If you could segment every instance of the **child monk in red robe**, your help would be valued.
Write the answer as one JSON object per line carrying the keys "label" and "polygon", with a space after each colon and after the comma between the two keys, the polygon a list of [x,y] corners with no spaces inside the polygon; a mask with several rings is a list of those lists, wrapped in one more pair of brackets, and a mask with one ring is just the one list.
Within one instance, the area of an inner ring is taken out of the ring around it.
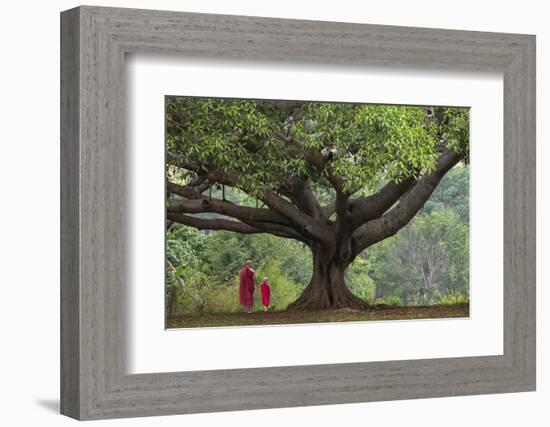
{"label": "child monk in red robe", "polygon": [[270,303],[271,291],[269,284],[267,281],[267,277],[264,277],[262,284],[260,286],[260,290],[262,301],[262,303],[264,307],[264,312],[267,312],[269,308]]}
{"label": "child monk in red robe", "polygon": [[246,309],[247,313],[251,313],[253,304],[253,296],[255,285],[255,271],[251,268],[252,262],[251,260],[247,260],[244,268],[240,270],[240,274],[239,301],[242,306]]}

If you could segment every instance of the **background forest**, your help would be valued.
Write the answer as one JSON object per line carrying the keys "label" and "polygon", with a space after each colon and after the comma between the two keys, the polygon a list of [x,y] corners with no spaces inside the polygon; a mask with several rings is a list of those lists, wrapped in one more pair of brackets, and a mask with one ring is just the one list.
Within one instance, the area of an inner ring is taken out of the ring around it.
{"label": "background forest", "polygon": [[[353,293],[371,304],[385,304],[393,306],[418,306],[469,303],[469,166],[461,162],[446,174],[433,194],[413,220],[395,235],[370,247],[354,260],[345,273],[346,282]],[[229,313],[241,311],[238,301],[238,273],[246,259],[253,259],[257,280],[267,277],[272,289],[272,310],[283,310],[301,294],[311,277],[312,271],[311,253],[303,243],[267,234],[241,234],[222,230],[216,231],[202,230],[174,223],[166,233],[166,312],[168,317],[209,313]],[[254,203],[246,194],[236,189],[225,189],[224,198],[242,205]],[[255,309],[261,309],[258,298]],[[222,189],[213,188],[214,195]],[[205,218],[216,214],[201,214]]]}

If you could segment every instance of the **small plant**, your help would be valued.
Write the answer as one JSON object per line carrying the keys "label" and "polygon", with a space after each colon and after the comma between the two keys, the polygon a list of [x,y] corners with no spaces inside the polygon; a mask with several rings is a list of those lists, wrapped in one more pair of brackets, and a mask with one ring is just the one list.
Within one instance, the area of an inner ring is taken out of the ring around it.
{"label": "small plant", "polygon": [[439,304],[442,305],[468,304],[469,302],[469,298],[467,295],[459,294],[452,292],[449,293],[445,295],[443,295],[440,299]]}
{"label": "small plant", "polygon": [[383,304],[391,306],[401,306],[403,305],[402,301],[400,297],[396,295],[393,295],[382,298],[378,298],[374,303],[375,305],[379,304]]}

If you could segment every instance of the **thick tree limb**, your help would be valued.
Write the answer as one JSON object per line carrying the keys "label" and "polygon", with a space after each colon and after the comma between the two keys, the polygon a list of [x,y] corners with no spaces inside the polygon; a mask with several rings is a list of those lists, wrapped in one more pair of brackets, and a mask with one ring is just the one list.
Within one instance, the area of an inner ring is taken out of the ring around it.
{"label": "thick tree limb", "polygon": [[309,245],[311,243],[311,239],[309,239],[305,236],[299,233],[293,229],[279,224],[270,223],[258,221],[242,221],[249,225],[262,230],[267,233],[275,235],[281,237],[301,241]]}
{"label": "thick tree limb", "polygon": [[188,161],[190,160],[181,156],[175,155],[167,151],[166,156],[166,160],[168,165],[189,170],[198,173],[198,166],[193,164]]}
{"label": "thick tree limb", "polygon": [[330,155],[324,155],[319,151],[304,147],[292,137],[285,137],[283,134],[281,137],[287,142],[289,151],[299,156],[302,156],[306,162],[320,173],[326,172],[326,176],[329,182],[337,192],[343,192],[344,183],[342,179],[336,176],[330,164]]}
{"label": "thick tree limb", "polygon": [[328,220],[336,211],[336,201],[334,201],[330,203],[322,208],[325,216]]}
{"label": "thick tree limb", "polygon": [[266,209],[262,209],[236,205],[230,202],[217,199],[209,199],[205,198],[188,200],[184,199],[168,200],[167,212],[173,214],[184,213],[188,214],[207,213],[215,213],[237,219],[253,227],[259,228],[269,233],[280,235],[284,234],[284,237],[293,238],[303,241],[307,240],[307,235],[302,235],[291,226],[287,220],[276,212]]}
{"label": "thick tree limb", "polygon": [[189,185],[184,185],[184,186],[173,183],[167,180],[166,183],[166,189],[168,193],[176,194],[177,195],[183,197],[187,199],[199,199],[204,196],[202,196],[201,192]]}
{"label": "thick tree limb", "polygon": [[461,156],[453,152],[447,151],[439,160],[435,171],[420,178],[415,186],[400,200],[398,204],[382,217],[369,221],[355,230],[352,236],[352,244],[354,255],[355,256],[368,247],[395,234],[403,227],[408,224],[429,198],[446,172],[449,170],[461,160]]}
{"label": "thick tree limb", "polygon": [[[270,208],[286,218],[295,229],[302,234],[306,233],[308,237],[318,240],[328,239],[330,231],[324,227],[307,214],[301,211],[295,206],[273,191],[268,189],[260,191],[257,197],[265,203]],[[238,178],[236,174],[229,173],[219,169],[213,169],[207,172],[207,176],[210,182],[216,182],[238,188],[247,192],[247,188],[239,183]]]}
{"label": "thick tree limb", "polygon": [[[301,234],[306,234],[308,238],[312,238],[317,240],[321,240],[329,238],[329,230],[325,228],[306,213],[302,212],[295,206],[271,190],[262,190],[258,196],[267,206],[287,219],[293,227]],[[223,184],[237,188],[247,192],[247,188],[238,182],[238,175],[226,172],[218,168],[212,168],[206,174],[209,182]],[[186,198],[198,198],[196,194],[194,195],[186,189],[184,194],[179,194]],[[167,187],[168,191],[174,190],[175,194],[183,193],[183,190],[177,188],[173,185]]]}
{"label": "thick tree limb", "polygon": [[206,213],[211,212],[241,220],[254,221],[271,222],[285,225],[289,225],[287,220],[277,213],[267,209],[255,208],[237,205],[231,202],[217,199],[211,199],[204,197],[190,200],[182,199],[168,200],[167,212],[176,213]]}
{"label": "thick tree limb", "polygon": [[[304,147],[303,145],[291,136],[287,136],[283,134],[279,134],[279,137],[285,141],[288,145],[288,150],[295,155],[303,157],[306,162],[320,173],[326,173],[326,177],[329,182],[337,192],[344,193],[344,180],[337,176],[330,165],[331,155],[326,155],[314,149]],[[349,196],[351,193],[347,193]]]}
{"label": "thick tree limb", "polygon": [[[236,205],[230,202],[217,199],[210,199],[199,193],[188,186],[181,186],[167,181],[167,190],[186,199],[169,200],[167,210],[173,213],[199,213],[212,212],[238,219],[251,225],[256,224],[266,230],[270,228],[281,233],[286,233],[286,237],[292,236],[302,241],[314,238],[319,240],[328,235],[322,227],[306,214],[270,190],[263,190],[261,198],[271,209],[261,209]],[[214,172],[210,172],[209,177],[213,180],[231,185],[236,185],[229,175],[220,176]],[[277,224],[277,227],[269,227],[265,224],[259,223],[270,223]]]}
{"label": "thick tree limb", "polygon": [[417,180],[413,177],[409,177],[398,183],[391,181],[376,193],[369,196],[353,200],[350,204],[350,211],[352,215],[352,228],[355,229],[366,222],[381,216],[397,202],[407,191],[413,187]]}
{"label": "thick tree limb", "polygon": [[281,197],[271,190],[262,190],[259,198],[267,205],[271,208],[285,217],[293,223],[300,227],[300,232],[304,232],[311,238],[321,241],[328,241],[332,239],[332,234],[329,228],[324,226],[318,221],[301,211],[291,203],[285,200]]}
{"label": "thick tree limb", "polygon": [[315,167],[318,171],[322,171],[323,168],[328,161],[328,157],[323,156],[320,152],[306,147],[290,135],[289,135],[280,132],[275,135],[287,144],[287,148],[291,154],[295,155],[299,157],[303,157],[311,166]]}
{"label": "thick tree limb", "polygon": [[293,230],[274,224],[255,222],[246,223],[238,221],[234,221],[221,218],[208,219],[177,213],[169,212],[167,215],[168,220],[196,228],[202,230],[223,230],[235,232],[243,234],[254,234],[267,233],[286,238],[308,242],[305,238]]}
{"label": "thick tree limb", "polygon": [[[258,197],[273,210],[284,216],[291,222],[295,229],[302,234],[306,233],[309,238],[313,238],[317,240],[325,240],[330,238],[330,232],[315,220],[319,215],[321,211],[317,201],[310,198],[308,202],[312,216],[298,208],[271,190],[263,190]],[[230,173],[212,165],[206,176],[210,183],[219,183],[238,188],[246,192],[248,190],[240,183],[237,175]],[[198,194],[193,194],[190,188],[177,188],[174,183],[167,186],[167,190],[186,198],[199,198]],[[183,159],[171,156],[169,160],[187,169],[194,170],[196,169]],[[306,188],[302,187],[303,193],[294,196],[297,204],[306,200],[301,197],[305,195]],[[315,160],[322,161],[321,157]]]}
{"label": "thick tree limb", "polygon": [[[327,179],[337,193],[345,194],[344,189],[344,181],[340,178],[336,177],[332,169],[329,164],[330,157],[324,155],[318,151],[311,149],[305,147],[291,136],[287,136],[279,133],[279,137],[285,141],[288,145],[288,150],[299,156],[303,156],[306,162],[320,173],[326,172]],[[306,211],[309,215],[315,218],[323,216],[325,220],[329,219],[333,212],[321,208],[319,203],[313,194],[306,180],[302,180],[306,185],[302,184],[304,192],[298,195],[294,194],[299,202],[303,202],[306,198],[309,205],[309,212]],[[304,204],[296,203],[299,208],[303,210]],[[297,176],[293,179],[299,179]]]}
{"label": "thick tree limb", "polygon": [[336,196],[335,205],[335,210],[337,217],[337,218],[344,219],[344,218],[349,219],[349,201],[350,203],[349,196],[348,196],[342,193],[337,192]]}
{"label": "thick tree limb", "polygon": [[323,212],[319,203],[312,190],[311,189],[307,180],[300,177],[290,177],[288,180],[288,196],[299,209],[314,219],[319,219],[323,216]]}
{"label": "thick tree limb", "polygon": [[246,234],[263,233],[264,231],[241,222],[218,218],[214,219],[208,219],[177,213],[167,213],[168,220],[176,222],[180,224],[191,226],[201,230],[207,229],[210,230],[222,230],[233,231],[239,233]]}

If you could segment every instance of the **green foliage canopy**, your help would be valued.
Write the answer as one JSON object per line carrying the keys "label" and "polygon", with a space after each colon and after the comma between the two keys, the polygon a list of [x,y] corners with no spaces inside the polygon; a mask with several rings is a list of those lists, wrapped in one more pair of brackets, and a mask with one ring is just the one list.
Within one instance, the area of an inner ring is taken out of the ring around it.
{"label": "green foliage canopy", "polygon": [[400,181],[407,177],[418,176],[434,170],[442,144],[467,158],[468,148],[468,110],[464,109],[335,103],[213,99],[180,97],[167,99],[167,148],[175,165],[187,164],[191,170],[207,171],[215,169],[236,177],[239,187],[252,194],[262,188],[278,189],[282,177],[304,175],[321,185],[328,186],[328,169],[316,170],[305,159],[309,153],[331,153],[331,172],[341,178],[347,191],[373,191],[386,181]]}

